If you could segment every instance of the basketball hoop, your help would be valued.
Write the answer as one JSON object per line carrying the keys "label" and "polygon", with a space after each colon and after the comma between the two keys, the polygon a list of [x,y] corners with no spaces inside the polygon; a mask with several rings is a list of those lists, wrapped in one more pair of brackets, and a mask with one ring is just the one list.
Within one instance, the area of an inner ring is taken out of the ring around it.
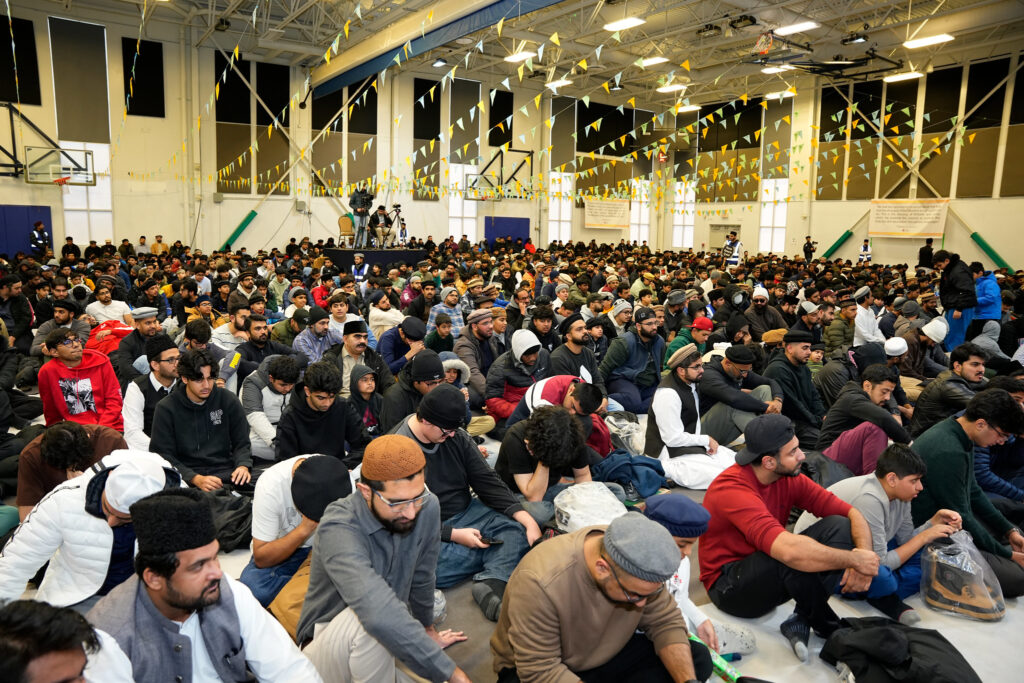
{"label": "basketball hoop", "polygon": [[767,53],[771,49],[773,42],[773,33],[771,30],[760,35],[754,47],[755,52],[762,55]]}
{"label": "basketball hoop", "polygon": [[53,180],[53,183],[57,186],[61,188],[63,194],[70,194],[70,189],[67,183],[71,180],[71,176],[67,176],[59,178]]}

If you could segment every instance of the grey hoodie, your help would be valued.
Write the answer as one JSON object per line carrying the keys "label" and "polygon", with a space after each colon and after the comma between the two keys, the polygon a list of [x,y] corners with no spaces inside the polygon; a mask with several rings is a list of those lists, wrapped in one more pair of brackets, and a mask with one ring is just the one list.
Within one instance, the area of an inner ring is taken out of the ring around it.
{"label": "grey hoodie", "polygon": [[981,333],[970,341],[985,350],[991,357],[1000,358],[1009,361],[1010,357],[1003,353],[998,344],[1001,331],[1001,326],[998,320],[989,320],[984,325]]}
{"label": "grey hoodie", "polygon": [[263,360],[256,371],[247,376],[242,385],[240,398],[250,430],[249,434],[250,440],[254,447],[273,448],[277,430],[277,425],[288,401],[290,395],[278,393],[271,388],[268,371],[269,365],[276,355],[272,355]]}

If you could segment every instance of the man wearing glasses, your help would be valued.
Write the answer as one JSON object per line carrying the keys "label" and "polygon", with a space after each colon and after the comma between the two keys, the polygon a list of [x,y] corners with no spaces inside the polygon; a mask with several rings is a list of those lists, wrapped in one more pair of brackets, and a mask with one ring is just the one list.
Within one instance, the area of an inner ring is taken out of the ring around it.
{"label": "man wearing glasses", "polygon": [[[929,470],[921,480],[924,490],[911,502],[914,525],[922,524],[941,509],[950,509],[960,514],[964,529],[971,533],[975,544],[994,572],[1006,598],[1024,596],[1024,534],[995,508],[979,486],[974,473],[974,449],[1003,444],[1013,435],[1024,433],[1024,414],[1012,396],[1003,389],[994,388],[981,391],[972,398],[963,413],[942,420],[918,436],[913,443],[914,451],[921,455]],[[940,595],[940,601],[949,599]]]}
{"label": "man wearing glasses", "polygon": [[42,346],[43,355],[51,357],[39,371],[38,385],[47,427],[65,419],[84,424],[101,424],[123,432],[121,391],[113,368],[107,356],[97,351],[85,349],[81,339],[74,331],[66,328],[53,329]]}
{"label": "man wearing glasses", "polygon": [[524,554],[542,536],[538,525],[495,472],[489,467],[472,439],[462,427],[465,419],[465,398],[454,385],[443,383],[423,398],[415,414],[404,418],[390,433],[411,437],[427,457],[426,482],[440,500],[441,543],[436,582],[439,588],[447,588],[473,577],[472,595],[485,616],[492,621],[497,619],[507,581]]}
{"label": "man wearing glasses", "polygon": [[734,345],[727,348],[724,357],[714,356],[705,366],[705,370],[699,386],[700,394],[701,426],[704,432],[722,444],[731,444],[742,434],[751,420],[759,414],[781,413],[784,395],[782,388],[776,381],[762,376],[752,371],[755,355],[750,349],[742,345]]}
{"label": "man wearing glasses", "polygon": [[422,449],[408,436],[384,435],[374,440],[366,449],[356,493],[327,505],[314,536],[309,585],[297,631],[297,642],[306,645],[304,651],[325,681],[403,681],[409,678],[396,670],[398,660],[416,674],[432,682],[468,683],[466,675],[442,650],[466,637],[460,632],[433,629],[435,576],[441,530],[439,499],[428,490],[425,480],[425,459]]}
{"label": "man wearing glasses", "polygon": [[654,395],[649,412],[644,453],[650,457],[657,458],[662,462],[667,476],[681,486],[694,489],[706,489],[715,477],[735,462],[734,452],[722,446],[711,436],[702,432],[698,386],[704,374],[704,365],[698,348],[692,343],[677,350],[668,361],[669,371],[661,381]]}
{"label": "man wearing glasses", "polygon": [[510,581],[498,625],[490,641],[498,683],[517,683],[521,680],[639,681],[662,683],[703,681],[712,673],[705,649],[696,673],[683,615],[664,586],[679,565],[679,552],[668,530],[637,513],[627,513],[606,526],[589,527],[548,540],[526,556]]}
{"label": "man wearing glasses", "polygon": [[152,337],[145,343],[145,352],[151,372],[140,376],[129,382],[125,392],[123,410],[125,439],[129,448],[149,452],[153,416],[157,403],[167,396],[177,384],[178,376],[177,366],[182,353],[167,335],[161,334]]}

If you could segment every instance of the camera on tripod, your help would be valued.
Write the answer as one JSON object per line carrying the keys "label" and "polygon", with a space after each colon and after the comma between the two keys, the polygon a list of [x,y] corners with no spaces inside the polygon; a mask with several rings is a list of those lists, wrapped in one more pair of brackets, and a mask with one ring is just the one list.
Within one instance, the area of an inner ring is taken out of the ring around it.
{"label": "camera on tripod", "polygon": [[394,209],[399,209],[401,208],[401,204],[396,204],[398,203],[392,205],[393,210]]}

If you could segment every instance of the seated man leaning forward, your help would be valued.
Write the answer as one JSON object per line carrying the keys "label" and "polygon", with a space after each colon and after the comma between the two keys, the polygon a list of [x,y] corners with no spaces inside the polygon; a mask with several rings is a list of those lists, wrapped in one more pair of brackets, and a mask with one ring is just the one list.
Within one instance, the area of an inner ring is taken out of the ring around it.
{"label": "seated man leaning forward", "polygon": [[473,596],[486,617],[496,621],[508,578],[530,546],[541,537],[538,525],[485,460],[470,436],[461,428],[465,419],[465,398],[453,385],[443,383],[425,396],[414,414],[403,419],[390,432],[412,438],[426,455],[426,482],[441,503],[441,544],[436,581],[439,588],[446,588],[473,577]]}
{"label": "seated man leaning forward", "polygon": [[[724,471],[709,487],[703,503],[711,515],[709,529],[703,537],[699,558],[702,580],[713,603],[722,611],[742,618],[756,618],[791,599],[797,601],[794,613],[780,627],[800,659],[807,662],[810,628],[826,638],[840,626],[839,619],[827,602],[841,585],[843,593],[864,592],[878,571],[879,559],[873,550],[870,530],[861,513],[801,474],[800,464],[804,459],[790,419],[782,415],[766,414],[752,420],[745,431],[745,448],[736,455],[736,464]],[[823,519],[799,534],[788,533],[784,526],[794,504]]]}
{"label": "seated man leaning forward", "polygon": [[679,565],[680,554],[668,530],[632,511],[604,526],[594,526],[550,539],[525,556],[510,580],[498,625],[490,641],[498,683],[561,681],[641,683],[689,683],[708,679],[713,669],[705,647],[689,642],[684,617],[664,585]]}
{"label": "seated man leaning forward", "polygon": [[352,487],[348,470],[340,460],[324,455],[315,454],[296,456],[273,465],[262,474],[256,483],[252,509],[252,558],[241,574],[240,581],[248,586],[262,606],[267,607],[302,564],[309,554],[313,535],[328,503],[352,494]]}
{"label": "seated man leaning forward", "polygon": [[[919,591],[921,581],[920,550],[929,543],[947,537],[961,528],[962,521],[958,512],[942,509],[915,530],[912,522],[911,502],[922,489],[921,480],[927,469],[922,458],[908,446],[893,443],[878,456],[875,472],[842,480],[830,486],[828,490],[860,511],[869,525],[874,549],[880,560],[879,571],[865,596],[868,602],[894,620],[911,625],[920,622],[920,616],[901,600]],[[814,515],[804,511],[793,530],[798,534],[818,520]]]}
{"label": "seated man leaning forward", "polygon": [[414,673],[433,682],[466,683],[469,679],[442,650],[452,643],[465,639],[462,633],[449,630],[437,632],[432,625],[436,569],[441,529],[439,501],[426,485],[424,473],[426,462],[421,448],[407,436],[383,435],[374,440],[365,451],[357,493],[330,503],[314,536],[309,587],[298,626],[298,642],[308,644],[304,650],[326,681],[390,682],[411,680],[395,668],[399,660]]}
{"label": "seated man leaning forward", "polygon": [[90,681],[235,681],[252,680],[279,683],[316,683],[322,680],[308,659],[300,652],[281,625],[254,598],[246,587],[223,573],[218,562],[218,545],[212,510],[200,490],[177,488],[144,498],[130,507],[139,542],[134,575],[101,600],[87,615],[91,623],[112,638],[111,650],[102,663],[90,668]]}

